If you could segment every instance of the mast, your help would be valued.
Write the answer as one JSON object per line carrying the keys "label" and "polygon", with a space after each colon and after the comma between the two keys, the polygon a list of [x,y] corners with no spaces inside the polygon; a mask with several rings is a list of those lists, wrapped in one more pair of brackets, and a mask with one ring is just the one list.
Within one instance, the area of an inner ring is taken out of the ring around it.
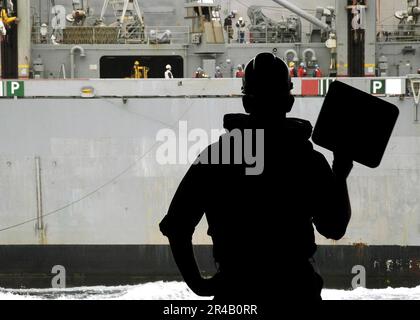
{"label": "mast", "polygon": [[29,79],[29,70],[31,62],[31,28],[30,21],[31,23],[30,12],[30,1],[18,1],[17,5],[17,9],[19,13],[19,23],[17,28],[18,30],[18,79]]}

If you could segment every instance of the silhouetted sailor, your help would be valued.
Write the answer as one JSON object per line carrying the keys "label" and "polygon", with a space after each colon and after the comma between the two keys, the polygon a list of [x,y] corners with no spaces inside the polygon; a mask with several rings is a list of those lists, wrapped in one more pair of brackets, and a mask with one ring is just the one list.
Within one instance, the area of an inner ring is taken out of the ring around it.
{"label": "silhouetted sailor", "polygon": [[[214,295],[216,299],[247,300],[265,300],[302,299],[319,300],[322,287],[322,279],[314,270],[310,261],[316,250],[313,224],[324,237],[339,240],[345,233],[351,213],[346,183],[346,179],[352,168],[352,161],[342,157],[335,157],[332,170],[322,154],[314,150],[310,140],[313,126],[306,120],[285,117],[295,101],[291,93],[292,86],[287,65],[271,53],[260,53],[246,65],[243,87],[243,105],[247,114],[229,114],[224,116],[224,126],[228,132],[220,140],[203,151],[188,171],[177,190],[167,214],[160,225],[161,230],[169,239],[175,260],[187,284],[197,295]],[[218,265],[218,272],[213,278],[207,279],[202,278],[195,260],[191,241],[194,229],[205,214],[209,226],[208,233],[212,237],[214,258]],[[231,153],[230,161],[221,162],[226,153]],[[222,148],[229,139],[232,143],[229,148]],[[254,159],[247,153],[251,147]],[[223,164],[215,164],[217,159]]]}

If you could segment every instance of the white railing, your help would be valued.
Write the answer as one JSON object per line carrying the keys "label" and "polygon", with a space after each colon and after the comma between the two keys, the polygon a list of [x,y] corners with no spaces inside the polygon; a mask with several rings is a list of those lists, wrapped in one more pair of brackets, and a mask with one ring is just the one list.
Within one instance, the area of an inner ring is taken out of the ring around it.
{"label": "white railing", "polygon": [[[14,87],[19,88],[13,91],[4,89],[3,97],[10,98],[15,96],[22,97],[117,97],[197,97],[212,96],[241,97],[242,78],[203,78],[199,79],[189,78],[161,79],[82,79],[60,80],[41,79],[20,81],[14,80],[6,80],[0,81],[0,85],[10,88]],[[338,80],[370,94],[381,96],[413,96],[410,80],[405,77],[371,77],[355,78],[345,77],[343,78],[291,78],[294,86],[292,93],[296,96],[309,97],[322,97],[326,95],[332,81]],[[379,91],[377,84],[383,85]]]}
{"label": "white railing", "polygon": [[403,24],[399,25],[381,25],[383,24],[377,26],[377,40],[381,42],[408,42],[413,41],[420,42],[420,26],[418,25]]}
{"label": "white railing", "polygon": [[[271,27],[267,29],[260,26],[256,26],[248,25],[245,29],[244,36],[242,39],[238,30],[235,26],[225,28],[225,38],[229,40],[228,43],[242,43],[246,44],[255,43],[288,43],[301,42],[303,38],[302,32],[299,30],[285,30],[278,28]],[[229,34],[232,37],[229,39]]]}

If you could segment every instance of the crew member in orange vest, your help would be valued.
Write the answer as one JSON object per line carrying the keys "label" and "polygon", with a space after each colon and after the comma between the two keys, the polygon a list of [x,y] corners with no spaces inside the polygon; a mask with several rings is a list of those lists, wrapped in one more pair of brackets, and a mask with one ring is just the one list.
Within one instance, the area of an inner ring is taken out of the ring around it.
{"label": "crew member in orange vest", "polygon": [[298,70],[298,77],[306,77],[307,73],[307,71],[305,67],[305,64],[302,62],[299,67]]}
{"label": "crew member in orange vest", "polygon": [[297,75],[297,71],[295,67],[295,63],[294,62],[290,62],[289,65],[289,73],[290,77],[296,77]]}
{"label": "crew member in orange vest", "polygon": [[242,78],[244,77],[244,73],[242,65],[239,64],[237,67],[237,70],[235,76],[237,78]]}
{"label": "crew member in orange vest", "polygon": [[314,77],[318,78],[322,77],[322,73],[320,68],[318,64],[316,66],[315,64]]}

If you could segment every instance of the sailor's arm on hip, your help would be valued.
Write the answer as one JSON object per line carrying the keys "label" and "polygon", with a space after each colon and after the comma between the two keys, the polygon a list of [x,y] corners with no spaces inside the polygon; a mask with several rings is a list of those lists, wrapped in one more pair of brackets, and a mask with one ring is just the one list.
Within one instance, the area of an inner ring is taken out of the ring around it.
{"label": "sailor's arm on hip", "polygon": [[167,214],[160,224],[160,229],[163,234],[168,237],[179,237],[191,239],[196,226],[198,225],[204,214],[204,207],[202,199],[204,198],[204,191],[201,187],[205,182],[202,181],[201,171],[202,171],[199,165],[192,165],[187,172],[177,189],[171,203]]}

